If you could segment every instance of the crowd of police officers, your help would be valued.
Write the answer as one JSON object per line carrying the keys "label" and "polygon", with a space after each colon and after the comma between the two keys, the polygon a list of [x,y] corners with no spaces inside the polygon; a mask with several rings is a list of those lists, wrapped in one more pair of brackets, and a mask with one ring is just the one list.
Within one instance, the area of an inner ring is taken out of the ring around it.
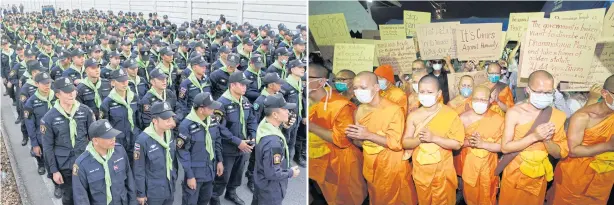
{"label": "crowd of police officers", "polygon": [[219,204],[220,195],[237,204],[245,204],[236,191],[245,172],[249,188],[253,193],[253,204],[282,204],[289,178],[298,177],[299,169],[289,164],[291,160],[304,168],[306,157],[305,50],[306,28],[299,25],[294,32],[280,23],[276,35],[269,24],[255,27],[247,22],[240,24],[226,20],[223,14],[217,22],[201,19],[179,25],[171,23],[166,15],[160,20],[155,12],[147,18],[141,13],[91,11],[61,10],[54,15],[49,14],[14,12],[6,14],[2,20],[1,64],[3,83],[20,116],[14,124],[20,124],[23,136],[22,147],[30,142],[32,156],[38,161],[38,174],[46,174],[57,185],[54,194],[66,204],[172,204],[178,167],[183,167],[185,177],[182,182],[182,204]]}

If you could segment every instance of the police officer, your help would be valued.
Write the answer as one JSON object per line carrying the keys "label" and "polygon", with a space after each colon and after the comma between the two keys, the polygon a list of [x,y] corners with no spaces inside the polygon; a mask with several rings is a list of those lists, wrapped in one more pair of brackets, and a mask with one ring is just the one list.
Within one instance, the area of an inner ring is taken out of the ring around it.
{"label": "police officer", "polygon": [[[43,157],[43,141],[40,129],[40,121],[47,112],[53,105],[57,99],[52,89],[50,90],[52,80],[51,79],[49,74],[45,72],[41,72],[35,75],[34,79],[37,89],[35,93],[28,99],[24,105],[24,111],[28,113],[25,117],[25,122],[28,135],[30,138],[30,144],[32,148],[31,152],[37,161],[38,167],[38,172],[41,176],[47,169],[47,178],[52,179],[48,164],[45,161]],[[55,187],[54,194],[56,198],[60,198],[63,196],[59,185],[54,183]]]}
{"label": "police officer", "polygon": [[[141,99],[139,103],[140,107],[141,118],[141,122],[143,126],[149,125],[152,121],[151,108],[152,105],[157,102],[166,102],[171,105],[172,109],[178,111],[177,98],[174,91],[167,89],[167,80],[168,76],[164,73],[158,69],[154,69],[150,74],[151,78],[150,79],[151,88],[147,92]],[[182,117],[179,113],[175,118],[183,119],[183,115]],[[145,127],[140,127],[143,129]]]}
{"label": "police officer", "polygon": [[300,60],[301,61],[305,60],[305,49],[306,43],[303,39],[299,38],[297,38],[293,41],[291,53],[289,57],[288,61],[296,60]]}
{"label": "police officer", "polygon": [[144,46],[139,49],[138,56],[136,59],[138,66],[138,70],[137,75],[147,80],[149,80],[149,74],[155,67],[155,63],[152,56],[151,49],[149,46]]}
{"label": "police officer", "polygon": [[42,66],[48,70],[51,69],[54,64],[55,60],[57,60],[57,57],[52,47],[52,42],[46,39],[41,39],[42,47],[38,56],[38,59],[42,65]]}
{"label": "police officer", "polygon": [[101,69],[101,77],[105,79],[109,79],[112,71],[119,69],[120,69],[120,53],[116,51],[113,51],[108,54],[109,58],[109,63]]}
{"label": "police officer", "polygon": [[95,60],[100,66],[104,67],[109,63],[103,58],[103,54],[102,49],[100,46],[101,45],[95,45],[90,48],[90,54],[89,56]]}
{"label": "police officer", "polygon": [[108,120],[99,120],[90,125],[88,131],[92,137],[92,141],[87,146],[85,151],[77,158],[73,167],[72,175],[74,200],[75,204],[97,204],[120,205],[136,205],[135,184],[131,167],[128,160],[130,155],[128,155],[120,143],[115,143],[116,137],[122,133],[112,127]]}
{"label": "police officer", "polygon": [[62,48],[57,54],[57,60],[54,65],[51,69],[49,74],[50,74],[51,79],[54,80],[62,76],[62,73],[71,66],[71,59],[69,51],[63,50]]}
{"label": "police officer", "polygon": [[92,59],[88,59],[85,63],[85,72],[86,76],[77,87],[78,94],[77,95],[77,100],[86,105],[92,110],[97,118],[99,118],[99,109],[102,102],[109,94],[111,91],[112,87],[109,80],[107,79],[100,78],[100,68],[97,62]]}
{"label": "police officer", "polygon": [[187,39],[182,41],[179,41],[178,51],[175,53],[174,60],[175,65],[177,66],[179,70],[178,72],[185,70],[187,67],[189,62],[188,55],[189,48]]}
{"label": "police officer", "polygon": [[[23,109],[27,99],[35,93],[37,89],[37,85],[32,77],[28,76],[34,76],[44,70],[44,69],[36,59],[27,61],[28,72],[24,74],[23,79],[26,79],[24,84],[23,82],[19,92],[19,96],[20,100],[18,105],[17,110],[21,115],[24,119],[27,118],[30,112]],[[22,141],[22,146],[26,145],[29,139],[26,124],[21,122],[21,129],[23,138]]]}
{"label": "police officer", "polygon": [[221,46],[219,49],[218,58],[212,65],[212,71],[218,70],[218,69],[226,66],[228,56],[231,52],[230,48],[225,46]]}
{"label": "police officer", "polygon": [[[273,73],[267,73],[263,79],[263,83],[265,87],[261,92],[259,97],[253,102],[253,108],[255,117],[257,121],[261,121],[264,117],[263,115],[264,105],[263,103],[267,96],[278,93],[281,88],[281,86],[285,81],[278,76],[277,74]],[[254,152],[252,152],[250,156],[249,163],[245,175],[248,180],[247,186],[253,193],[254,189],[254,185],[253,174],[254,170],[255,158]],[[294,117],[290,121],[290,125],[294,124],[293,123]],[[286,128],[290,128],[287,125]]]}
{"label": "police officer", "polygon": [[269,39],[265,39],[263,40],[262,40],[255,52],[256,52],[262,56],[264,64],[265,69],[269,67],[273,62],[272,56],[271,56],[269,44],[270,44],[270,40]]}
{"label": "police officer", "polygon": [[146,80],[142,77],[138,75],[139,67],[137,61],[133,60],[129,60],[131,61],[126,61],[123,66],[126,71],[128,75],[128,85],[130,86],[130,90],[136,94],[136,98],[139,100],[144,96],[149,89],[149,86]]}
{"label": "police officer", "polygon": [[287,70],[286,65],[287,65],[290,54],[290,52],[284,47],[275,50],[275,53],[276,61],[270,65],[267,69],[267,73],[274,73],[278,74],[281,78],[286,78],[287,76]]}
{"label": "police officer", "polygon": [[3,84],[5,85],[6,91],[5,95],[9,95],[12,98],[14,98],[14,93],[11,86],[10,88],[8,85],[9,81],[9,74],[11,70],[10,64],[11,66],[13,63],[13,56],[15,52],[11,47],[9,43],[9,38],[8,40],[5,36],[1,39],[1,43],[2,49],[1,47],[0,62],[1,76],[3,80]]}
{"label": "police officer", "polygon": [[132,157],[133,151],[132,146],[135,141],[135,137],[141,132],[140,128],[140,115],[137,104],[138,100],[138,96],[133,92],[130,89],[128,85],[128,75],[124,68],[112,71],[111,80],[113,87],[108,96],[101,102],[99,119],[108,119],[115,129],[121,130],[121,134],[117,135],[118,143],[122,145],[128,154]]}
{"label": "police officer", "polygon": [[266,73],[261,70],[264,66],[263,57],[260,55],[255,53],[251,58],[249,62],[248,68],[243,72],[248,80],[249,79],[252,83],[248,85],[247,90],[245,95],[249,100],[252,104],[260,94],[263,86],[262,79]]}
{"label": "police officer", "polygon": [[58,99],[54,105],[41,120],[40,132],[43,136],[43,148],[44,159],[49,166],[49,170],[53,175],[53,180],[56,184],[60,184],[63,193],[62,200],[64,205],[73,205],[72,183],[71,170],[76,158],[84,151],[89,140],[87,127],[95,120],[93,112],[86,106],[75,100],[76,96],[75,88],[73,83],[69,78],[61,77],[54,82],[55,95]]}
{"label": "police officer", "polygon": [[84,55],[85,53],[83,50],[79,49],[73,49],[71,52],[70,56],[72,59],[72,63],[69,68],[63,71],[62,75],[63,77],[67,77],[76,85],[78,85],[85,76],[83,72],[85,71],[84,63],[85,59]]}
{"label": "police officer", "polygon": [[243,44],[241,46],[237,47],[237,52],[240,56],[240,64],[238,67],[239,70],[243,71],[247,68],[252,55],[253,47],[254,46],[253,41],[249,39],[245,39]]}
{"label": "police officer", "polygon": [[167,84],[168,88],[174,91],[175,91],[177,86],[178,86],[177,77],[177,67],[173,65],[173,57],[174,53],[170,47],[165,47],[160,50],[161,58],[161,60],[156,67],[156,69],[159,69],[168,76],[167,80]]}
{"label": "police officer", "polygon": [[[24,47],[22,43],[18,43],[14,46],[15,51],[12,57],[12,62],[10,65],[10,70],[8,74],[8,79],[7,86],[11,92],[8,94],[10,95],[12,94],[13,101],[13,105],[17,106],[18,99],[19,83],[20,78],[26,70],[25,62],[26,60]],[[21,120],[18,120],[17,124]]]}
{"label": "police officer", "polygon": [[180,85],[179,96],[178,96],[180,112],[182,116],[186,116],[190,112],[192,105],[194,99],[197,94],[205,92],[210,93],[211,91],[211,84],[208,77],[205,75],[205,71],[209,65],[201,56],[197,56],[190,59],[190,63],[192,71],[188,78],[182,81]]}
{"label": "police officer", "polygon": [[178,160],[183,167],[185,173],[185,177],[182,185],[183,191],[183,196],[182,200],[184,205],[197,205],[208,204],[212,195],[214,177],[223,175],[222,150],[221,139],[219,131],[219,119],[213,116],[214,110],[221,108],[221,103],[214,101],[210,93],[204,92],[195,96],[193,105],[190,112],[183,121],[179,124],[179,136],[177,140]]}
{"label": "police officer", "polygon": [[212,94],[214,99],[218,99],[228,88],[229,81],[229,77],[231,74],[236,72],[240,57],[236,54],[232,53],[234,54],[229,54],[226,60],[226,66],[220,68],[212,72],[210,77],[212,85]]}
{"label": "police officer", "polygon": [[286,192],[289,178],[295,178],[301,173],[297,166],[290,167],[290,159],[288,146],[285,136],[279,128],[284,123],[289,123],[289,109],[296,109],[297,105],[294,103],[287,103],[281,94],[268,95],[264,101],[265,117],[259,124],[256,139],[255,155],[256,167],[254,172],[255,188],[253,196],[252,205],[281,205]]}
{"label": "police officer", "polygon": [[286,29],[284,30],[280,30],[280,34],[283,38],[279,43],[277,47],[277,48],[281,48],[283,47],[289,49],[292,47],[292,35],[290,31]]}
{"label": "police officer", "polygon": [[217,56],[220,48],[221,48],[222,44],[223,35],[221,33],[217,33],[217,31],[215,37],[213,41],[211,41],[210,54],[210,56],[208,56],[208,61],[210,62],[218,58]]}
{"label": "police officer", "polygon": [[[288,102],[299,104],[295,109],[291,109],[292,115],[296,115],[296,122],[301,122],[301,124],[303,120],[302,111],[305,104],[305,100],[303,95],[304,89],[301,79],[305,73],[305,64],[298,60],[294,60],[289,63],[290,75],[286,78],[286,82],[282,86],[280,91]],[[283,129],[285,135],[288,139],[288,145],[290,153],[291,160],[294,156],[295,145],[297,136],[298,127],[298,123],[296,123],[291,127],[287,129]],[[297,162],[300,166],[304,166],[304,161]]]}
{"label": "police officer", "polygon": [[135,58],[136,58],[136,54],[133,53],[131,49],[132,47],[132,42],[126,39],[127,40],[122,41],[121,46],[120,61],[123,62],[128,59]]}
{"label": "police officer", "polygon": [[216,112],[217,117],[221,119],[222,125],[221,127],[224,173],[222,177],[217,177],[215,181],[214,192],[211,204],[219,204],[219,197],[226,190],[225,198],[237,204],[245,204],[236,193],[236,188],[241,185],[242,175],[244,168],[245,162],[253,148],[253,138],[256,134],[257,122],[253,110],[252,105],[247,98],[243,96],[245,94],[247,85],[251,83],[241,72],[235,72],[228,78],[229,88],[217,101],[222,103],[222,108]]}
{"label": "police officer", "polygon": [[176,146],[171,130],[176,126],[173,117],[175,115],[169,103],[165,102],[160,103],[155,103],[151,108],[151,113],[153,117],[152,123],[138,136],[134,148],[134,171],[136,187],[136,192],[138,203],[142,205],[146,204],[151,205],[172,205],[174,197],[175,183],[177,176],[176,168],[172,167],[175,160]]}

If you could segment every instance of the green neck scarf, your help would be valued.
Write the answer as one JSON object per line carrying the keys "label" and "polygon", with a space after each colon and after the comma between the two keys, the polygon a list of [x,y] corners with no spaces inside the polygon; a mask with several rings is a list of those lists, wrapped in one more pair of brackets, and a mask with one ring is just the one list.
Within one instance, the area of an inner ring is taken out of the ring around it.
{"label": "green neck scarf", "polygon": [[132,77],[129,76],[129,83],[133,83],[135,86],[135,92],[138,97],[139,95],[138,85],[140,84],[140,78],[138,75],[134,77],[134,81],[132,78]]}
{"label": "green neck scarf", "polygon": [[256,51],[260,53],[262,57],[264,65],[267,65],[266,52],[259,47]]}
{"label": "green neck scarf", "polygon": [[166,175],[168,180],[171,180],[170,173],[172,169],[172,158],[170,152],[170,145],[171,131],[169,130],[165,131],[165,136],[167,137],[163,138],[163,137],[158,135],[154,128],[153,122],[151,125],[144,130],[144,132],[157,142],[165,149],[166,160]]}
{"label": "green neck scarf", "polygon": [[261,95],[265,96],[265,97],[270,95],[270,93],[266,90],[268,89],[264,89],[261,91]]}
{"label": "green neck scarf", "polygon": [[94,97],[95,104],[97,108],[100,108],[101,100],[101,98],[98,91],[102,84],[100,79],[99,78],[96,84],[92,83],[89,77],[87,77],[81,82],[85,85],[93,90],[94,90],[95,98]]}
{"label": "green neck scarf", "polygon": [[247,59],[251,59],[251,53],[245,53],[242,48],[237,48],[239,54],[242,56],[246,57]]}
{"label": "green neck scarf", "polygon": [[[188,78],[188,79],[192,84],[200,89],[201,93],[203,92],[203,88],[209,85],[206,85],[208,84],[202,85],[200,82],[196,77],[193,71]],[[203,77],[204,79],[204,76]]]}
{"label": "green neck scarf", "polygon": [[279,70],[280,70],[282,74],[283,75],[279,76],[283,78],[288,76],[286,76],[286,70],[285,66],[287,66],[283,64],[278,60],[277,59],[273,65],[275,67]]}
{"label": "green neck scarf", "polygon": [[261,75],[261,71],[260,69],[257,73],[254,68],[250,66],[248,66],[247,70],[252,73],[256,75],[257,82],[257,86],[259,86],[256,88],[260,89],[261,87],[261,80],[260,73]]}
{"label": "green neck scarf", "polygon": [[224,97],[230,100],[231,100],[231,102],[239,104],[240,114],[240,121],[242,128],[242,133],[245,138],[247,138],[246,130],[246,126],[245,122],[243,106],[242,101],[243,98],[242,97],[239,99],[238,100],[234,98],[231,94],[229,90],[228,90],[223,93],[222,97]]}
{"label": "green neck scarf", "polygon": [[172,72],[173,64],[171,63],[170,62],[169,67],[166,67],[163,62],[160,62],[157,67],[159,69],[168,76],[167,81],[169,86],[172,85],[172,75],[170,73]]}
{"label": "green neck scarf", "polygon": [[74,120],[74,115],[80,106],[80,103],[77,101],[74,102],[72,109],[70,112],[70,115],[67,114],[61,106],[59,101],[55,101],[54,108],[56,108],[60,114],[61,114],[66,118],[69,120],[69,124],[70,132],[69,130],[70,136],[71,144],[74,149],[76,134],[77,136],[77,123],[75,119]]}
{"label": "green neck scarf", "polygon": [[290,75],[286,78],[286,82],[287,82],[294,88],[298,91],[298,108],[299,106],[298,112],[299,116],[303,117],[302,116],[302,111],[301,113],[302,107],[302,87],[301,83],[302,83],[300,78],[292,75]]}
{"label": "green neck scarf", "polygon": [[221,64],[222,64],[224,68],[227,66],[225,62],[223,61],[221,57],[220,56],[219,60]]}
{"label": "green neck scarf", "polygon": [[99,153],[95,150],[91,141],[90,141],[86,149],[92,156],[95,160],[101,164],[104,169],[104,175],[106,191],[106,197],[107,205],[111,203],[113,197],[112,196],[111,191],[112,179],[111,181],[110,171],[108,163],[112,156],[114,152],[114,148],[109,149],[107,150],[107,154],[105,159],[102,158]]}
{"label": "green neck scarf", "polygon": [[110,98],[116,102],[122,105],[127,109],[128,119],[131,126],[131,130],[134,129],[133,111],[130,105],[134,98],[134,94],[129,88],[126,92],[126,100],[117,93],[116,89],[112,89],[108,96]]}
{"label": "green neck scarf", "polygon": [[51,106],[51,102],[54,96],[54,91],[52,90],[50,90],[47,97],[43,96],[42,95],[38,90],[35,92],[35,96],[39,98],[41,100],[47,102],[47,105],[48,109],[51,109],[52,105]]}
{"label": "green neck scarf", "polygon": [[289,167],[290,165],[289,152],[287,144],[284,135],[279,128],[267,122],[265,117],[260,123],[257,130],[256,141],[258,144],[262,137],[268,136],[271,135],[275,135],[279,137],[282,140],[285,151],[285,156],[287,160],[287,166]]}
{"label": "green neck scarf", "polygon": [[164,90],[162,96],[160,96],[156,90],[154,90],[156,89],[152,87],[148,92],[150,93],[159,99],[163,100],[161,101],[166,101],[166,93]]}
{"label": "green neck scarf", "polygon": [[58,61],[56,61],[57,66],[63,71],[65,71],[68,67],[69,69],[71,65],[70,64],[66,66],[63,66],[63,65],[60,61],[59,59]]}
{"label": "green neck scarf", "polygon": [[199,124],[204,127],[206,135],[205,136],[206,151],[210,154],[209,160],[213,160],[214,156],[212,137],[209,131],[209,127],[211,123],[211,117],[207,117],[206,119],[206,123],[201,120],[196,113],[196,109],[192,109],[190,113],[186,116],[186,119],[190,120]]}
{"label": "green neck scarf", "polygon": [[84,69],[83,65],[80,69],[76,69],[78,68],[73,64],[71,62],[70,68],[76,71],[78,72],[76,73],[79,73],[81,77],[82,80],[84,77],[83,73],[85,69]]}
{"label": "green neck scarf", "polygon": [[290,47],[292,47],[292,43],[284,39],[283,42],[287,45],[288,49]]}
{"label": "green neck scarf", "polygon": [[148,69],[147,69],[149,66],[150,61],[148,60],[147,59],[144,63],[143,60],[139,57],[137,57],[137,62],[139,69],[143,69],[145,71],[146,75],[145,75],[148,81],[149,81],[149,76]]}

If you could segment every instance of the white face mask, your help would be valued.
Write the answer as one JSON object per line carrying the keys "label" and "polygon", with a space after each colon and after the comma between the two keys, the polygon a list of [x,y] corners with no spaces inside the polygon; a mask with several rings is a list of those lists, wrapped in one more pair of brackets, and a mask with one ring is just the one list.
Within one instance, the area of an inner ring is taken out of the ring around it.
{"label": "white face mask", "polygon": [[606,104],[610,109],[614,110],[614,96],[611,95],[613,94],[609,94],[611,98],[612,96],[613,100],[612,104],[607,103],[608,102],[604,99],[602,100],[606,101]]}
{"label": "white face mask", "polygon": [[530,103],[538,109],[543,109],[549,106],[553,103],[554,96],[550,94],[543,94],[531,93],[530,98]]}
{"label": "white face mask", "polygon": [[418,88],[418,83],[412,83],[412,87],[416,93],[417,92],[420,91],[418,90],[419,86]]}
{"label": "white face mask", "polygon": [[472,106],[474,111],[478,114],[483,114],[487,111],[488,107],[488,104],[483,102],[472,102]]}
{"label": "white face mask", "polygon": [[429,107],[433,106],[436,102],[436,95],[424,94],[419,94],[419,100],[422,106],[423,105],[425,107]]}
{"label": "white face mask", "polygon": [[354,92],[355,95],[357,100],[362,103],[365,104],[365,103],[369,103],[373,100],[374,96],[373,94],[372,96],[371,90],[361,89],[355,89]]}
{"label": "white face mask", "polygon": [[432,66],[434,70],[441,70],[441,69],[443,65],[441,64],[433,64],[433,66]]}

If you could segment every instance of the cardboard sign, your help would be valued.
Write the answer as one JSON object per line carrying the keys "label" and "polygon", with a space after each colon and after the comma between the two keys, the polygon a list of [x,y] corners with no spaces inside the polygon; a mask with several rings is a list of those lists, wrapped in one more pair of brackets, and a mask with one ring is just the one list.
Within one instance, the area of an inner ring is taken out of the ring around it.
{"label": "cardboard sign", "polygon": [[400,69],[404,74],[412,74],[412,62],[417,59],[415,45],[412,39],[406,39],[404,40],[383,40],[375,41],[376,47],[377,58],[380,65],[389,64],[393,67],[395,74],[398,74]]}
{"label": "cardboard sign", "polygon": [[602,33],[602,37],[604,41],[614,41],[614,8],[612,8],[611,5],[607,13],[604,18],[603,22]]}
{"label": "cardboard sign", "polygon": [[416,25],[421,24],[427,24],[431,22],[431,14],[430,12],[426,12],[410,11],[406,10],[405,12],[404,10],[404,15],[403,19],[406,35],[407,36],[415,36],[416,30]]}
{"label": "cardboard sign", "polygon": [[561,84],[561,91],[590,91],[590,89],[594,84],[603,85],[606,79],[614,73],[614,43],[601,43],[597,44],[594,55],[590,73],[587,81],[583,83],[577,83],[573,82]]}
{"label": "cardboard sign", "polygon": [[595,22],[583,22],[546,19],[530,19],[525,42],[524,40],[521,51],[521,67],[519,77],[526,78],[534,71],[539,70],[546,70],[554,76],[556,81],[585,82],[587,79],[592,61],[592,57],[595,51],[595,45],[601,33],[601,23]]}
{"label": "cardboard sign", "polygon": [[461,24],[456,29],[457,55],[459,60],[463,61],[468,60],[498,60],[501,56],[503,45],[501,45],[502,33],[501,31],[502,27],[502,23],[484,23],[482,24]]}
{"label": "cardboard sign", "polygon": [[357,73],[364,71],[368,71],[372,72],[373,70],[374,46],[375,45],[363,44],[351,44],[339,43],[335,45],[334,50],[333,73],[336,73],[342,70],[346,69],[351,70]]}
{"label": "cardboard sign", "polygon": [[527,29],[529,19],[532,18],[538,19],[539,18],[543,18],[545,13],[543,12],[529,12],[525,13],[510,13],[509,21],[508,25],[507,34],[507,39],[511,41],[520,41],[522,37],[525,33]]}
{"label": "cardboard sign", "polygon": [[574,10],[571,11],[553,12],[550,15],[550,19],[557,20],[564,20],[581,21],[585,22],[589,21],[593,21],[601,23],[603,22],[605,12],[605,8],[596,8],[596,9]]}
{"label": "cardboard sign", "polygon": [[451,73],[447,74],[448,82],[449,99],[453,99],[459,94],[458,85],[462,76],[467,75],[473,77],[474,81],[474,85],[480,85],[488,81],[488,77],[486,72],[487,71],[484,70],[480,71],[469,72],[455,73]]}
{"label": "cardboard sign", "polygon": [[353,39],[353,43],[356,44],[371,44],[375,45],[375,48],[373,62],[373,66],[375,67],[379,66],[379,63],[377,57],[377,45],[375,44],[375,40],[371,39]]}
{"label": "cardboard sign", "polygon": [[453,58],[457,58],[457,49],[455,37],[455,28],[459,26],[461,22],[443,22],[445,23],[440,23],[420,24],[416,26],[419,46],[420,50],[421,59],[426,60],[442,59],[449,54]]}
{"label": "cardboard sign", "polygon": [[406,39],[405,29],[404,25],[398,24],[396,24],[391,25],[379,25],[381,40],[397,40]]}
{"label": "cardboard sign", "polygon": [[351,43],[351,39],[348,27],[343,13],[339,13],[335,14],[313,15],[309,15],[309,28],[311,33],[314,37],[318,46],[329,45],[333,45],[336,43]]}

